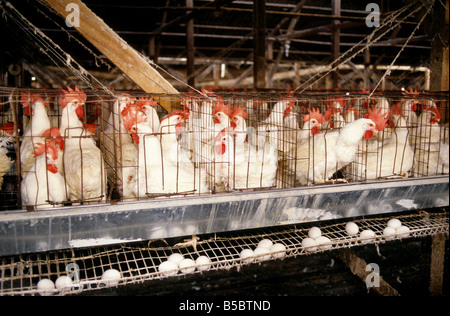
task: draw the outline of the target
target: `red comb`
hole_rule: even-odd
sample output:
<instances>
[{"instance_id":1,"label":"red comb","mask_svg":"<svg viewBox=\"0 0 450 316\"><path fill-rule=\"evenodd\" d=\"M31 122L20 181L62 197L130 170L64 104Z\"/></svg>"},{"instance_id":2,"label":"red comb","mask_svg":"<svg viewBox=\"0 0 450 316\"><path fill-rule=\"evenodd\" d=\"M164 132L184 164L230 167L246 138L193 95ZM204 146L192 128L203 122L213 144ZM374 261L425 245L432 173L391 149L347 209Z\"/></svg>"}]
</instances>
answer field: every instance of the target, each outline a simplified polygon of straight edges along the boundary
<instances>
[{"instance_id":1,"label":"red comb","mask_svg":"<svg viewBox=\"0 0 450 316\"><path fill-rule=\"evenodd\" d=\"M245 111L245 106L243 107L238 106L234 106L231 111L230 117L236 116L240 116L245 119L248 117L248 113L246 112Z\"/></svg>"},{"instance_id":2,"label":"red comb","mask_svg":"<svg viewBox=\"0 0 450 316\"><path fill-rule=\"evenodd\" d=\"M390 110L390 116L395 115L399 115L404 116L404 114L401 107L401 103L399 102L397 102L391 106L389 112Z\"/></svg>"},{"instance_id":3,"label":"red comb","mask_svg":"<svg viewBox=\"0 0 450 316\"><path fill-rule=\"evenodd\" d=\"M221 98L216 101L215 102L215 107L214 105L215 110L215 114L219 112L223 112L224 113L228 116L232 115L231 114L231 111L229 107L229 104L225 105L224 101Z\"/></svg>"},{"instance_id":4,"label":"red comb","mask_svg":"<svg viewBox=\"0 0 450 316\"><path fill-rule=\"evenodd\" d=\"M45 145L42 143L36 143L35 147L34 148L34 152L31 154L35 157L38 157L39 156L45 152Z\"/></svg>"},{"instance_id":5,"label":"red comb","mask_svg":"<svg viewBox=\"0 0 450 316\"><path fill-rule=\"evenodd\" d=\"M2 125L0 125L0 129L4 130L7 134L12 135L14 131L14 123L12 122L8 122Z\"/></svg>"},{"instance_id":6,"label":"red comb","mask_svg":"<svg viewBox=\"0 0 450 316\"><path fill-rule=\"evenodd\" d=\"M158 103L151 98L150 99L147 97L139 97L136 101L136 103L140 106L149 105L153 107L157 107L158 105Z\"/></svg>"},{"instance_id":7,"label":"red comb","mask_svg":"<svg viewBox=\"0 0 450 316\"><path fill-rule=\"evenodd\" d=\"M412 88L410 88L408 92L408 90L403 91L402 93L405 95L420 95L420 90L419 92L416 88L416 90L412 90Z\"/></svg>"},{"instance_id":8,"label":"red comb","mask_svg":"<svg viewBox=\"0 0 450 316\"><path fill-rule=\"evenodd\" d=\"M60 132L59 128L55 127L54 127L44 131L40 136L52 138L51 139L52 144L53 143L59 145L60 149L63 150L64 148L64 140L61 135ZM47 141L48 144L50 141Z\"/></svg>"},{"instance_id":9,"label":"red comb","mask_svg":"<svg viewBox=\"0 0 450 316\"><path fill-rule=\"evenodd\" d=\"M19 101L22 106L23 106L25 114L28 116L32 115L31 114L31 105L37 101L39 101L43 103L46 108L50 108L48 104L40 94L31 94L21 93L21 97Z\"/></svg>"},{"instance_id":10,"label":"red comb","mask_svg":"<svg viewBox=\"0 0 450 316\"><path fill-rule=\"evenodd\" d=\"M58 150L56 144L52 141L48 141L46 144L46 152L51 155L52 159L55 160L58 158Z\"/></svg>"},{"instance_id":11,"label":"red comb","mask_svg":"<svg viewBox=\"0 0 450 316\"><path fill-rule=\"evenodd\" d=\"M325 121L324 115L322 114L318 108L312 108L312 110L308 109L309 114L305 115L303 115L303 121L308 121L313 118L314 118L321 124L323 124Z\"/></svg>"},{"instance_id":12,"label":"red comb","mask_svg":"<svg viewBox=\"0 0 450 316\"><path fill-rule=\"evenodd\" d=\"M146 122L147 118L145 114L142 110L142 107L138 106L137 105L132 103L128 103L126 107L122 110L121 114L123 117L123 124L126 130L131 131L132 126L139 123Z\"/></svg>"},{"instance_id":13,"label":"red comb","mask_svg":"<svg viewBox=\"0 0 450 316\"><path fill-rule=\"evenodd\" d=\"M166 119L170 118L170 117L178 115L180 116L185 120L189 118L190 112L183 110L173 110L173 111L168 114L169 115L164 116L161 120L161 122Z\"/></svg>"},{"instance_id":14,"label":"red comb","mask_svg":"<svg viewBox=\"0 0 450 316\"><path fill-rule=\"evenodd\" d=\"M382 112L382 108L381 107L378 111L376 107L376 105L373 110L369 108L368 113L364 115L364 117L372 120L376 125L378 131L382 131L387 125L388 118L385 117L387 113L380 113Z\"/></svg>"},{"instance_id":15,"label":"red comb","mask_svg":"<svg viewBox=\"0 0 450 316\"><path fill-rule=\"evenodd\" d=\"M66 107L68 103L72 102L74 100L79 100L81 104L85 102L87 98L86 94L82 91L76 86L74 87L76 88L72 89L68 86L67 87L67 91L63 89L60 90L63 92L60 99L59 98L59 103L62 108Z\"/></svg>"}]
</instances>

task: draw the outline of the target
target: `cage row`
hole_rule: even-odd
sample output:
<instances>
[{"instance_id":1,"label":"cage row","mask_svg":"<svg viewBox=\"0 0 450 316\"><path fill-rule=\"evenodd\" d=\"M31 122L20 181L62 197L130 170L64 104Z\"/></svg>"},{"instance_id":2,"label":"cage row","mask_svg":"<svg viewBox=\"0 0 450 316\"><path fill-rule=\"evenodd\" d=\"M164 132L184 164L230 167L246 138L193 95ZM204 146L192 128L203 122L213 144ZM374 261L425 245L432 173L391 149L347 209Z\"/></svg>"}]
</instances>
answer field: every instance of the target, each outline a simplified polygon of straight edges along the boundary
<instances>
[{"instance_id":1,"label":"cage row","mask_svg":"<svg viewBox=\"0 0 450 316\"><path fill-rule=\"evenodd\" d=\"M3 209L38 208L177 196L198 195L245 190L284 188L339 182L354 182L395 178L418 177L448 174L448 96L412 91L395 91L381 94L355 91L309 91L300 95L294 93L207 91L176 95L146 95L136 92L94 91L68 87L61 91L51 90L3 89L0 112L1 134L0 161Z\"/></svg>"}]
</instances>

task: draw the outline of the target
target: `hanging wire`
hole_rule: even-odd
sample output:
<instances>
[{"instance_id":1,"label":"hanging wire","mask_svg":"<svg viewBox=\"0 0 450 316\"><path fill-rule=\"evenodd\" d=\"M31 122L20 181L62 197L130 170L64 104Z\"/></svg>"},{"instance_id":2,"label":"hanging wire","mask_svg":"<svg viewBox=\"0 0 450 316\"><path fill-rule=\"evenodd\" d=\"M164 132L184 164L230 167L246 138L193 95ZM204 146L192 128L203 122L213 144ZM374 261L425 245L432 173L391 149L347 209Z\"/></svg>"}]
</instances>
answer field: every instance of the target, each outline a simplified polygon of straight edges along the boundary
<instances>
[{"instance_id":1,"label":"hanging wire","mask_svg":"<svg viewBox=\"0 0 450 316\"><path fill-rule=\"evenodd\" d=\"M6 10L2 7L5 14L21 28L25 31L26 35L36 42L42 52L50 58L54 64L60 68L63 72L67 74L59 64L59 63L64 64L70 69L73 74L81 80L89 87L94 90L94 87L88 77L92 78L103 90L112 95L114 94L96 78L92 75L83 67L78 63L58 45L54 42L32 23L17 10L10 2L5 2L6 5L11 11ZM73 63L78 67L76 68L71 64Z\"/></svg>"},{"instance_id":2,"label":"hanging wire","mask_svg":"<svg viewBox=\"0 0 450 316\"><path fill-rule=\"evenodd\" d=\"M385 78L386 76L390 75L392 67L393 67L396 61L403 51L422 23L427 15L429 14L433 6L433 4L431 4L428 8L426 12L421 18L419 22L414 29L403 45L400 50L386 70L385 72L378 82L373 90L369 95L368 98L371 98L373 94L377 89L380 84ZM426 6L424 4L421 8Z\"/></svg>"},{"instance_id":3,"label":"hanging wire","mask_svg":"<svg viewBox=\"0 0 450 316\"><path fill-rule=\"evenodd\" d=\"M378 41L385 35L392 30L397 28L401 24L408 18L416 13L424 7L424 5L422 5L408 13L406 16L399 20L397 20L400 15L405 12L416 4L421 1L416 1L392 13L381 22L380 26L338 58L322 68L325 68L292 91L295 92L300 89L303 88L300 93L304 92L311 85L319 81L332 72L338 69L338 67L346 63ZM358 47L365 42L366 43L363 47L348 57L347 56L357 47ZM377 35L378 30L382 30L381 34ZM321 75L324 71L328 71L325 74ZM384 30L383 29L387 26L391 26Z\"/></svg>"},{"instance_id":4,"label":"hanging wire","mask_svg":"<svg viewBox=\"0 0 450 316\"><path fill-rule=\"evenodd\" d=\"M66 33L69 39L73 39L75 41L87 51L92 55L94 56L96 63L97 67L98 66L97 62L98 60L110 70L114 67L107 62L106 63L105 59L98 55L77 38L74 36L58 23L39 8L35 5L34 7L36 10L38 12L43 16L52 22L61 30ZM52 7L49 7L47 3L41 0L39 0L39 3L44 6L45 6L50 9Z\"/></svg>"}]
</instances>

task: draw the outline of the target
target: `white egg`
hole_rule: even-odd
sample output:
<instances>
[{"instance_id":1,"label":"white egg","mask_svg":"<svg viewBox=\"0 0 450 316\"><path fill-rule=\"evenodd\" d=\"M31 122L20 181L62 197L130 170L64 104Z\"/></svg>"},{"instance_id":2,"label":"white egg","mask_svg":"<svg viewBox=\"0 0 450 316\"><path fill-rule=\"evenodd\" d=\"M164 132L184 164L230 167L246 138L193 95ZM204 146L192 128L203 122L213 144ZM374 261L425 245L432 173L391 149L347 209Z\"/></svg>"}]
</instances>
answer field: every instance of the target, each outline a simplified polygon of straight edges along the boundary
<instances>
[{"instance_id":1,"label":"white egg","mask_svg":"<svg viewBox=\"0 0 450 316\"><path fill-rule=\"evenodd\" d=\"M240 258L246 260L243 260L243 263L247 264L251 263L256 259L251 257L255 256L254 255L254 251L250 249L245 249L240 252Z\"/></svg>"},{"instance_id":2,"label":"white egg","mask_svg":"<svg viewBox=\"0 0 450 316\"><path fill-rule=\"evenodd\" d=\"M387 226L396 229L402 225L401 221L399 219L395 218L392 218L394 219L390 219L387 223Z\"/></svg>"},{"instance_id":3,"label":"white egg","mask_svg":"<svg viewBox=\"0 0 450 316\"><path fill-rule=\"evenodd\" d=\"M176 227L171 227L169 231L169 234L172 236L182 236L184 235L184 231L182 227L174 226Z\"/></svg>"},{"instance_id":4,"label":"white egg","mask_svg":"<svg viewBox=\"0 0 450 316\"><path fill-rule=\"evenodd\" d=\"M321 232L320 228L316 227L313 227L309 230L308 235L309 237L313 239L315 239L320 236L321 236Z\"/></svg>"},{"instance_id":5,"label":"white egg","mask_svg":"<svg viewBox=\"0 0 450 316\"><path fill-rule=\"evenodd\" d=\"M346 228L345 228L348 235L353 236L357 235L359 231L359 228L357 224L353 222L349 222L346 224Z\"/></svg>"},{"instance_id":6,"label":"white egg","mask_svg":"<svg viewBox=\"0 0 450 316\"><path fill-rule=\"evenodd\" d=\"M271 256L270 250L266 248L262 247L258 247L254 250L254 254L256 257L257 255L256 260L261 262L264 261L270 260Z\"/></svg>"},{"instance_id":7,"label":"white egg","mask_svg":"<svg viewBox=\"0 0 450 316\"><path fill-rule=\"evenodd\" d=\"M305 250L309 252L313 252L317 250L317 244L315 240L311 238L307 237L302 240L302 247L306 249Z\"/></svg>"},{"instance_id":8,"label":"white egg","mask_svg":"<svg viewBox=\"0 0 450 316\"><path fill-rule=\"evenodd\" d=\"M110 286L117 286L121 277L121 275L119 271L115 269L108 269L103 273L101 278L102 282L103 283Z\"/></svg>"},{"instance_id":9,"label":"white egg","mask_svg":"<svg viewBox=\"0 0 450 316\"><path fill-rule=\"evenodd\" d=\"M272 247L273 243L271 240L267 239L263 239L258 243L257 248L261 247L269 249Z\"/></svg>"},{"instance_id":10,"label":"white egg","mask_svg":"<svg viewBox=\"0 0 450 316\"><path fill-rule=\"evenodd\" d=\"M282 259L285 257L286 253L286 247L284 244L280 243L274 243L270 249L271 252L273 252L272 256L276 259Z\"/></svg>"},{"instance_id":11,"label":"white egg","mask_svg":"<svg viewBox=\"0 0 450 316\"><path fill-rule=\"evenodd\" d=\"M396 234L400 235L397 237L401 238L405 238L409 237L410 233L410 228L406 226L402 225L396 229Z\"/></svg>"},{"instance_id":12,"label":"white egg","mask_svg":"<svg viewBox=\"0 0 450 316\"><path fill-rule=\"evenodd\" d=\"M167 261L174 262L178 267L182 260L184 260L184 256L179 253L173 253L168 257Z\"/></svg>"},{"instance_id":13,"label":"white egg","mask_svg":"<svg viewBox=\"0 0 450 316\"><path fill-rule=\"evenodd\" d=\"M160 239L166 236L167 235L167 231L162 227L158 227L154 229L153 229L147 233L149 234L149 239Z\"/></svg>"},{"instance_id":14,"label":"white egg","mask_svg":"<svg viewBox=\"0 0 450 316\"><path fill-rule=\"evenodd\" d=\"M194 235L196 233L197 229L198 228L194 225L191 224L187 225L184 229L184 234L187 235Z\"/></svg>"},{"instance_id":15,"label":"white egg","mask_svg":"<svg viewBox=\"0 0 450 316\"><path fill-rule=\"evenodd\" d=\"M181 272L186 274L191 273L193 273L195 270L196 264L194 260L187 258L188 259L184 259L180 262L179 267Z\"/></svg>"},{"instance_id":16,"label":"white egg","mask_svg":"<svg viewBox=\"0 0 450 316\"><path fill-rule=\"evenodd\" d=\"M386 240L391 240L395 238L396 231L397 230L392 227L388 226L383 230L383 234Z\"/></svg>"},{"instance_id":17,"label":"white egg","mask_svg":"<svg viewBox=\"0 0 450 316\"><path fill-rule=\"evenodd\" d=\"M197 270L202 271L209 270L211 266L211 261L207 256L201 255L203 256L199 256L196 260L196 264Z\"/></svg>"},{"instance_id":18,"label":"white egg","mask_svg":"<svg viewBox=\"0 0 450 316\"><path fill-rule=\"evenodd\" d=\"M73 284L72 278L71 278L68 276L61 276L55 281L55 285L58 290L60 290L71 287Z\"/></svg>"},{"instance_id":19,"label":"white egg","mask_svg":"<svg viewBox=\"0 0 450 316\"><path fill-rule=\"evenodd\" d=\"M372 230L368 229L367 230L363 230L360 234L361 242L364 243L368 243L374 240L375 234Z\"/></svg>"},{"instance_id":20,"label":"white egg","mask_svg":"<svg viewBox=\"0 0 450 316\"><path fill-rule=\"evenodd\" d=\"M163 261L158 267L158 271L162 273L162 275L167 276L172 276L177 274L178 265L174 262L170 261Z\"/></svg>"},{"instance_id":21,"label":"white egg","mask_svg":"<svg viewBox=\"0 0 450 316\"><path fill-rule=\"evenodd\" d=\"M330 249L332 246L331 240L328 237L324 236L320 236L316 238L315 241L317 245L318 246L323 249Z\"/></svg>"},{"instance_id":22,"label":"white egg","mask_svg":"<svg viewBox=\"0 0 450 316\"><path fill-rule=\"evenodd\" d=\"M53 294L54 292L55 287L54 282L49 279L41 279L37 284L37 290L38 290L40 295L43 296L49 296Z\"/></svg>"}]
</instances>

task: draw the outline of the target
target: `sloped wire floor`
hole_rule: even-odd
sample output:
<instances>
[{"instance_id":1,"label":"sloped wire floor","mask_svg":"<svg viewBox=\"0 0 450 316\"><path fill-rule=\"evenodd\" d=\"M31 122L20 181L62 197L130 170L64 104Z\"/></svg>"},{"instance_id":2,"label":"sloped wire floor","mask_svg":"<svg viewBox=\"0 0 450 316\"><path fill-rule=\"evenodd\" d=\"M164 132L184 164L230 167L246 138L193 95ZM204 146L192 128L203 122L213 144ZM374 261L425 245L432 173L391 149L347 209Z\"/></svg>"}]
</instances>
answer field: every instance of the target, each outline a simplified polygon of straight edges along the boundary
<instances>
[{"instance_id":1,"label":"sloped wire floor","mask_svg":"<svg viewBox=\"0 0 450 316\"><path fill-rule=\"evenodd\" d=\"M18 255L0 258L0 295L41 295L36 286L40 279L48 278L54 282L60 276L67 275L73 279L73 285L61 290L54 289L51 295L61 295L76 294L112 287L143 283L148 281L180 276L184 270L177 269L163 273L158 271L158 266L173 253L178 253L195 261L201 255L207 256L212 262L196 268L192 273L203 273L199 268L204 268L209 271L229 270L236 267L239 272L241 266L260 262L264 260L278 260L343 248L348 248L365 244L376 244L390 242L382 233L389 219L394 218L401 220L402 224L410 228L409 236L395 235L394 241L405 237L416 238L449 233L448 209L439 208L428 210L419 210L401 214L356 218L352 220L358 224L360 232L370 228L377 236L373 239L365 239L358 236L349 236L345 230L345 224L352 219L326 221L275 227L268 227L263 229L231 232L197 236L194 242L181 239L159 240L96 247L71 249L39 253ZM271 253L270 259L266 255L256 256L243 260L240 256L241 251L248 248L254 250L262 239L269 239L274 243L285 244L286 250ZM320 227L322 234L331 240L331 244L326 247L318 247L312 250L302 246L302 240L308 236L308 231L313 226ZM107 269L115 269L121 272L121 279L116 283L107 283L100 278ZM283 258L275 258L278 254ZM166 275L171 272L171 276Z\"/></svg>"}]
</instances>

